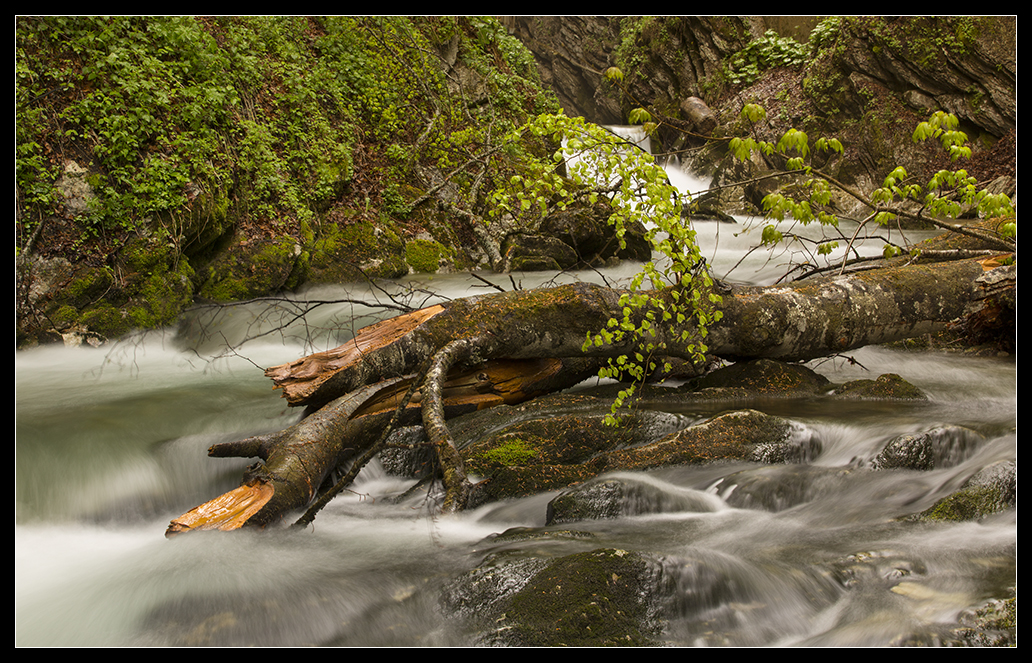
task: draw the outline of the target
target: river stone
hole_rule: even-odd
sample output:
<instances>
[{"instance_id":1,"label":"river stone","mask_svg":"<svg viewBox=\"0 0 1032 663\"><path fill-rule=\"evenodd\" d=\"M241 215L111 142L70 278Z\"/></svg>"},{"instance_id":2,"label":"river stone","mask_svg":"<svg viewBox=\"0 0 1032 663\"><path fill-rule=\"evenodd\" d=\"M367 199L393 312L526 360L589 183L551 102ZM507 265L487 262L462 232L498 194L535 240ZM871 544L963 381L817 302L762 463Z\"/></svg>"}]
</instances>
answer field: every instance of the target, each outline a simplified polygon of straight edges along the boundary
<instances>
[{"instance_id":1,"label":"river stone","mask_svg":"<svg viewBox=\"0 0 1032 663\"><path fill-rule=\"evenodd\" d=\"M610 411L610 401L589 396L560 394L541 398L516 407L502 406L457 418L451 429L457 445L461 450L467 473L477 478L471 498L471 505L476 506L492 501L556 490L594 478L607 469L606 454L614 450L642 445L665 436L683 426L685 420L677 415L651 410L638 410L628 414L619 426L608 426L605 420Z\"/></svg>"},{"instance_id":2,"label":"river stone","mask_svg":"<svg viewBox=\"0 0 1032 663\"><path fill-rule=\"evenodd\" d=\"M722 508L723 504L719 499L707 493L681 489L672 489L636 475L602 477L565 491L550 501L547 508L546 525L552 525L591 519L606 519L634 515L681 512L712 512Z\"/></svg>"},{"instance_id":3,"label":"river stone","mask_svg":"<svg viewBox=\"0 0 1032 663\"><path fill-rule=\"evenodd\" d=\"M242 236L238 237L207 266L207 275L198 293L203 297L217 301L230 301L245 300L296 287L306 266L307 257L298 241L287 235L271 238L246 239Z\"/></svg>"},{"instance_id":4,"label":"river stone","mask_svg":"<svg viewBox=\"0 0 1032 663\"><path fill-rule=\"evenodd\" d=\"M638 390L641 397L650 403L658 405L665 403L734 403L742 405L759 400L790 398L809 398L825 396L833 387L829 380L806 366L769 359L759 359L736 363L713 370L699 377L692 377L680 386L673 388L644 385ZM612 386L604 388L611 392L616 390ZM602 388L595 393L601 394L606 393Z\"/></svg>"},{"instance_id":5,"label":"river stone","mask_svg":"<svg viewBox=\"0 0 1032 663\"><path fill-rule=\"evenodd\" d=\"M652 469L665 466L730 461L770 463L807 462L821 452L820 442L807 429L788 420L754 410L728 411L685 429L685 418L654 410L639 409L628 412L619 426L608 426L604 420L609 413L609 400L578 394L560 395L538 399L515 407L502 406L457 418L452 425L452 434L462 454L467 472L475 482L470 501L471 508L495 501L561 489L590 480L608 471Z\"/></svg>"},{"instance_id":6,"label":"river stone","mask_svg":"<svg viewBox=\"0 0 1032 663\"><path fill-rule=\"evenodd\" d=\"M970 429L958 426L945 426L922 432L898 436L889 442L884 448L871 462L872 469L896 469L931 470L937 467L952 467L968 457L983 439L981 435Z\"/></svg>"},{"instance_id":7,"label":"river stone","mask_svg":"<svg viewBox=\"0 0 1032 663\"><path fill-rule=\"evenodd\" d=\"M712 490L730 506L745 509L760 509L772 512L777 512L818 499L821 495L833 493L840 484L842 477L848 473L849 469L795 464L757 467L730 474L713 486Z\"/></svg>"},{"instance_id":8,"label":"river stone","mask_svg":"<svg viewBox=\"0 0 1032 663\"><path fill-rule=\"evenodd\" d=\"M961 489L942 499L925 511L906 519L911 520L950 521L976 520L1016 507L1016 462L1008 460L998 462L983 468L965 482Z\"/></svg>"},{"instance_id":9,"label":"river stone","mask_svg":"<svg viewBox=\"0 0 1032 663\"><path fill-rule=\"evenodd\" d=\"M578 258L576 251L558 239L541 235L520 235L511 236L504 244L501 251L506 266L505 271L555 271L571 268L577 264Z\"/></svg>"},{"instance_id":10,"label":"river stone","mask_svg":"<svg viewBox=\"0 0 1032 663\"><path fill-rule=\"evenodd\" d=\"M786 458L794 456L801 458L814 454L816 450L809 448L815 441L807 437L796 439L797 427L788 420L754 410L741 410L718 415L704 422L679 431L649 444L630 449L614 451L606 455L607 469L641 470L673 465L702 464L719 461L751 461L762 462L765 455L770 456L772 448L785 445L792 447L801 445L806 448L794 452L786 449L781 455Z\"/></svg>"},{"instance_id":11,"label":"river stone","mask_svg":"<svg viewBox=\"0 0 1032 663\"><path fill-rule=\"evenodd\" d=\"M633 260L643 262L651 259L652 248L646 237L646 228L640 224L633 223L626 226L623 238L625 246L621 248L619 238L614 227L607 221L612 210L606 206L596 206L590 209L570 209L552 213L541 222L540 233L560 240L575 250L580 262L591 265L602 264L613 258Z\"/></svg>"},{"instance_id":12,"label":"river stone","mask_svg":"<svg viewBox=\"0 0 1032 663\"><path fill-rule=\"evenodd\" d=\"M655 594L656 563L640 553L615 549L598 549L573 554L546 561L513 553L490 557L485 563L454 582L444 594L445 607L463 617L478 646L582 646L653 646L659 644L660 627L648 598Z\"/></svg>"},{"instance_id":13,"label":"river stone","mask_svg":"<svg viewBox=\"0 0 1032 663\"><path fill-rule=\"evenodd\" d=\"M719 369L698 380L694 385L698 389L725 389L745 390L754 395L779 396L805 396L823 393L830 388L829 380L806 366L767 359L760 359L751 361L740 362Z\"/></svg>"},{"instance_id":14,"label":"river stone","mask_svg":"<svg viewBox=\"0 0 1032 663\"><path fill-rule=\"evenodd\" d=\"M889 373L881 375L875 380L859 380L848 382L836 388L832 394L833 398L854 399L874 399L927 400L927 396L918 388L908 382L898 375Z\"/></svg>"},{"instance_id":15,"label":"river stone","mask_svg":"<svg viewBox=\"0 0 1032 663\"><path fill-rule=\"evenodd\" d=\"M389 434L383 449L379 453L379 458L384 471L389 475L405 477L421 478L432 472L436 465L435 449L428 443L423 426L406 426L398 429Z\"/></svg>"}]
</instances>

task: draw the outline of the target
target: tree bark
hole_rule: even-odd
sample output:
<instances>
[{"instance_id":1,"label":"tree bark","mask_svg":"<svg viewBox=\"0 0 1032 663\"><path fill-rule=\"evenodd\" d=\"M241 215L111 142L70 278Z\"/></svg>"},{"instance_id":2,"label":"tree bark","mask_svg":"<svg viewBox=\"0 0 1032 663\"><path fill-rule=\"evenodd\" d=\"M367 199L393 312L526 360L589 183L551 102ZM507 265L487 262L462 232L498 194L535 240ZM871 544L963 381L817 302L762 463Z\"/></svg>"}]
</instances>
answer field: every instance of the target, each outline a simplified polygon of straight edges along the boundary
<instances>
[{"instance_id":1,"label":"tree bark","mask_svg":"<svg viewBox=\"0 0 1032 663\"><path fill-rule=\"evenodd\" d=\"M445 487L445 510L461 511L470 487L448 431L445 375L453 382L452 404L484 408L500 402L514 402L573 385L598 368L600 360L636 350L634 341L584 349L585 339L622 315L621 290L585 283L577 283L556 288L502 293L457 300L393 318L361 330L354 340L340 347L265 371L292 405L305 405L317 412L284 432L212 448L210 455L253 455L266 459L266 465L245 478L243 488L260 479L276 488L258 512L254 510L254 488L214 499L207 508L231 513L232 527L266 523L311 500L324 476L341 461L342 448L368 443L384 425L385 412L396 405L397 391L408 386L399 379L432 362L417 402L430 442L437 450ZM939 331L953 321L976 312L987 298L999 301L1001 290L1016 290L1016 268L967 260L886 268L779 286L722 288L722 319L709 327L708 354L735 361L759 358L806 360ZM669 325L653 340L664 343L667 356L691 359L694 353L680 338L681 329ZM173 522L168 532L197 528L187 514ZM516 371L516 386L501 387Z\"/></svg>"}]
</instances>

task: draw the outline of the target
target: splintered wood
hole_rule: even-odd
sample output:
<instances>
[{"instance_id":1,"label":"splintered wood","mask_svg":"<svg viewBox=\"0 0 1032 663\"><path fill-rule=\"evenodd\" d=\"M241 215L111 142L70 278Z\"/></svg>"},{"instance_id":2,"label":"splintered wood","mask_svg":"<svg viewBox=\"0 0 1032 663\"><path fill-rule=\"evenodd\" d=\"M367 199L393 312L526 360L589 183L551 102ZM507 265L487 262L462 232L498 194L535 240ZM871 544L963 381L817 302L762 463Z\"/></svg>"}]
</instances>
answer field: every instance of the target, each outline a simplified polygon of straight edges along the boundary
<instances>
[{"instance_id":1,"label":"splintered wood","mask_svg":"<svg viewBox=\"0 0 1032 663\"><path fill-rule=\"evenodd\" d=\"M436 305L375 323L360 330L353 339L331 350L312 354L298 360L266 369L265 375L273 381L274 387L283 389L285 398L292 404L303 402L325 382L338 372L359 361L364 354L371 350L387 346L406 335L421 324L444 310L442 306Z\"/></svg>"},{"instance_id":2,"label":"splintered wood","mask_svg":"<svg viewBox=\"0 0 1032 663\"><path fill-rule=\"evenodd\" d=\"M272 486L261 480L245 484L199 506L171 521L164 535L168 538L184 532L210 530L230 531L240 528L272 498L274 491Z\"/></svg>"}]
</instances>

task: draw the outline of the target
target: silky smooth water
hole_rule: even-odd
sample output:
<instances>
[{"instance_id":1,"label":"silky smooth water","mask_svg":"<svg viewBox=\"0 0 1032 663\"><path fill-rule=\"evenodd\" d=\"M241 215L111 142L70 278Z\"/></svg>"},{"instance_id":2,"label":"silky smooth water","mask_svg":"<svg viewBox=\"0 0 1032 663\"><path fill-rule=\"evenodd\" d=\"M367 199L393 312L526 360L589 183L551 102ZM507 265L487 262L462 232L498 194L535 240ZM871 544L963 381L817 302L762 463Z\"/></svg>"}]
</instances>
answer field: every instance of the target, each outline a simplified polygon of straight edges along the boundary
<instances>
[{"instance_id":1,"label":"silky smooth water","mask_svg":"<svg viewBox=\"0 0 1032 663\"><path fill-rule=\"evenodd\" d=\"M147 334L104 349L49 347L16 353L15 644L23 646L244 645L468 645L474 641L439 601L446 586L493 550L487 536L514 527L543 527L549 494L486 507L450 518L432 517L423 495L395 505L382 498L402 493L410 484L369 465L354 488L331 503L307 530L193 534L166 540L163 532L171 519L237 485L247 460L208 459L209 445L290 426L297 418L261 370L343 342L360 326L391 311L354 302L394 301L378 290L324 287L298 296L298 301L352 300L313 308L305 326L266 336L258 327L294 310L286 306L249 306L190 316L178 331ZM1016 583L1016 511L977 522L926 524L898 523L897 516L922 511L994 461L1016 460L1016 362L1012 359L868 348L812 366L836 383L895 372L927 392L928 403L779 402L764 408L791 419L821 442L822 453L808 465L684 467L624 477L644 484L665 504L685 504L684 510L576 524L597 538L551 542L549 555L605 547L639 550L654 555L664 580L665 640L676 645L885 645L906 632L937 632L986 599L1005 596ZM858 470L892 437L945 425L966 426L981 435L950 464L927 472ZM426 305L430 289L446 298L488 292L479 280L457 273L402 282L393 296ZM746 220L739 224L699 224L700 239L717 272L738 261ZM776 268L769 255L757 255L736 269L743 281L772 282ZM527 288L543 284L549 276L522 274L512 279ZM605 277L615 283L635 271L626 264ZM598 278L595 273L564 274L563 280ZM228 353L224 342L252 338ZM483 275L509 289L509 277ZM687 418L709 414L684 407Z\"/></svg>"}]
</instances>

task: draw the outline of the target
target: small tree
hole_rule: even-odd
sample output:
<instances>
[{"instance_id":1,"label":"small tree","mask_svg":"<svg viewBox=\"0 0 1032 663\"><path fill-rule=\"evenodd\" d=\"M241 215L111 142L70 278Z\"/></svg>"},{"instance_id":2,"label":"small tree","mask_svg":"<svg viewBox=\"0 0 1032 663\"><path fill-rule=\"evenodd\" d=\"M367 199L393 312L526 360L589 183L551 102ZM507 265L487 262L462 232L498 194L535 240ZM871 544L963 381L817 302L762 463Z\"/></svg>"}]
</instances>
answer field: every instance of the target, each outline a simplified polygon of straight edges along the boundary
<instances>
[{"instance_id":1,"label":"small tree","mask_svg":"<svg viewBox=\"0 0 1032 663\"><path fill-rule=\"evenodd\" d=\"M604 200L611 210L609 220L623 246L625 231L636 222L648 228L647 237L657 258L644 264L622 297L623 317L610 319L606 327L586 336L584 349L633 341L636 351L613 358L599 376L632 379L613 404L610 423L616 423L616 412L656 368L667 349L658 328L678 329L678 340L699 363L705 358L707 326L721 319L720 300L696 242L696 234L682 214L685 195L674 187L652 155L602 127L560 113L539 115L509 135L510 144L518 145L530 137L545 138L560 146L549 159L529 162L534 166L505 182L490 195L491 217L509 216L524 222L539 221L545 214L581 201L593 204ZM956 231L942 219L959 216L962 206L974 206L984 218L1013 217L1015 211L1010 197L978 189L976 181L964 169L938 171L926 185L916 184L900 166L886 177L882 186L868 195L853 190L811 165L812 152L844 153L842 142L830 136L811 141L805 132L791 128L775 144L747 136L730 139L729 150L736 159L747 160L757 153L780 156L786 175L804 175L803 195L794 198L778 191L763 198L763 212L769 222L761 236L761 244L773 246L785 239L774 222L792 218L801 223L837 226L839 219L831 209L832 189L840 189L862 201L871 211L848 241L852 245L867 224L886 226L897 217L906 217ZM957 118L939 111L918 126L913 136L915 143L935 139L955 161L971 156L966 135L957 129ZM1003 250L1014 250L1016 229L1013 220L1001 224L995 235L967 230ZM631 113L630 120L648 132L656 128L649 113L640 107ZM741 118L753 124L766 116L760 105L746 104ZM817 245L818 255L829 255L839 246L836 240ZM889 258L902 252L901 247L886 243L882 254ZM568 176L559 174L564 165Z\"/></svg>"}]
</instances>

